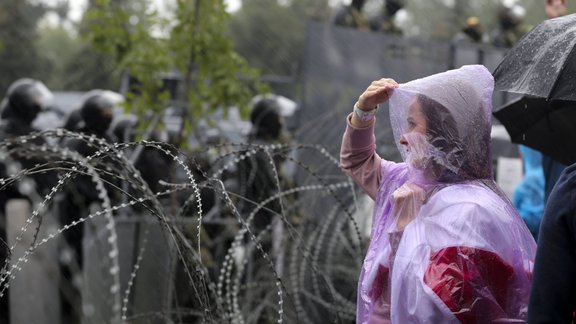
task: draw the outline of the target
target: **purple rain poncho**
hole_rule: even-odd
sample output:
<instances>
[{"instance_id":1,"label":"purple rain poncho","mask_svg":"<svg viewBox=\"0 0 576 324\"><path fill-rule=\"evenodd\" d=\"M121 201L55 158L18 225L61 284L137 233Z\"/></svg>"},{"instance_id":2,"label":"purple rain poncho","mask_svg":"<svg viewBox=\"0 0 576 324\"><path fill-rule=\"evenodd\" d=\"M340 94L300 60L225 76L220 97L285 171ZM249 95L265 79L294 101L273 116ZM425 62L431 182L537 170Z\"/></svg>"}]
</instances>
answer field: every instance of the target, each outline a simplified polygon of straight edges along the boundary
<instances>
[{"instance_id":1,"label":"purple rain poncho","mask_svg":"<svg viewBox=\"0 0 576 324\"><path fill-rule=\"evenodd\" d=\"M436 323L522 322L526 320L530 282L536 244L526 226L514 208L493 180L490 145L493 77L484 66L474 65L437 74L403 84L393 91L389 102L391 122L396 142L403 136L408 145L398 145L405 163L397 163L381 160L381 177L374 210L370 244L361 271L358 288L357 323ZM414 105L420 106L427 123L426 135L407 132L409 113Z\"/></svg>"}]
</instances>

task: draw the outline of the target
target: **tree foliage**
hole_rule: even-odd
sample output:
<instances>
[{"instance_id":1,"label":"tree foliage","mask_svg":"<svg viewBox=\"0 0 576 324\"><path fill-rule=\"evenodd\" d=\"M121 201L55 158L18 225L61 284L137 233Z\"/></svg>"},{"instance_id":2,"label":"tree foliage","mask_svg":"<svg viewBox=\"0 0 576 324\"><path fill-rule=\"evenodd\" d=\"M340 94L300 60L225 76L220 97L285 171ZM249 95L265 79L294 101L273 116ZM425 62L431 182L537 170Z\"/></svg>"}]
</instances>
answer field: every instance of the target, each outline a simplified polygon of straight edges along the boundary
<instances>
[{"instance_id":1,"label":"tree foliage","mask_svg":"<svg viewBox=\"0 0 576 324\"><path fill-rule=\"evenodd\" d=\"M47 65L48 73L43 80L46 85L53 91L86 91L92 89L111 89L115 90L119 88L119 77L114 72L114 62L105 54L100 53L95 50L84 41L73 35L70 31L61 25L42 28L39 32L38 48L41 49L41 53Z\"/></svg>"},{"instance_id":2,"label":"tree foliage","mask_svg":"<svg viewBox=\"0 0 576 324\"><path fill-rule=\"evenodd\" d=\"M2 0L0 3L0 72L0 91L4 92L12 82L19 78L28 77L42 79L49 73L46 62L36 46L36 42L38 38L37 27L37 23L46 11L46 7L23 0Z\"/></svg>"},{"instance_id":3,"label":"tree foliage","mask_svg":"<svg viewBox=\"0 0 576 324\"><path fill-rule=\"evenodd\" d=\"M161 77L164 73L174 72L181 76L181 86L176 96L177 103L185 107L185 131L189 132L196 118L220 108L225 108L233 105L241 107L245 113L249 102L255 91L263 91L264 87L259 83L257 70L250 68L243 58L234 51L232 44L226 34L229 17L222 1L206 0L177 0L174 11L167 16L160 15L157 11L147 10L147 1L142 2L141 11L137 12L124 3L107 0L97 0L86 15L86 37L96 48L113 55L119 69L129 72L132 77L138 81L137 95L129 96L129 103L133 111L142 116L150 112L160 114L168 105L170 99L167 92L162 88Z\"/></svg>"}]
</instances>

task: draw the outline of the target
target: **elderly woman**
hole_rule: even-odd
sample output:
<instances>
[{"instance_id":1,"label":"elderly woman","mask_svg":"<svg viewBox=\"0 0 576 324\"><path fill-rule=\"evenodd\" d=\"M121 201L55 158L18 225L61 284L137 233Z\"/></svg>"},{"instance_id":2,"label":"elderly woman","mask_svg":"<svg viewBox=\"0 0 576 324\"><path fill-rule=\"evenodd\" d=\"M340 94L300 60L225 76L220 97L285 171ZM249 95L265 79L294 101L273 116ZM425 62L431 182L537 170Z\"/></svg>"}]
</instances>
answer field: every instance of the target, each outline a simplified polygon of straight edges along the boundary
<instances>
[{"instance_id":1,"label":"elderly woman","mask_svg":"<svg viewBox=\"0 0 576 324\"><path fill-rule=\"evenodd\" d=\"M376 80L361 94L350 115L341 148L341 167L376 201L370 243L361 271L358 287L357 323L473 323L526 321L531 271L536 246L533 238L517 212L492 178L490 143L493 79L484 66L474 65L441 73L400 85L391 79ZM392 127L404 161L399 163L384 160L375 152L374 117L378 105L388 100Z\"/></svg>"}]
</instances>

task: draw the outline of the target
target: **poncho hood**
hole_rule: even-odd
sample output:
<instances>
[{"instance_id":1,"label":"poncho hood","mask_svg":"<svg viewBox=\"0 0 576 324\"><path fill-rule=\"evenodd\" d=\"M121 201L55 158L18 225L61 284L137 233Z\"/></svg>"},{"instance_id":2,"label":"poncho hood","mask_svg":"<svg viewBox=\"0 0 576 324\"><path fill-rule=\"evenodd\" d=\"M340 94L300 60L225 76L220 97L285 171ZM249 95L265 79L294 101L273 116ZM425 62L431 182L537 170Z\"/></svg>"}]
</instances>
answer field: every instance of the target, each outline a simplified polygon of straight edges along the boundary
<instances>
[{"instance_id":1,"label":"poncho hood","mask_svg":"<svg viewBox=\"0 0 576 324\"><path fill-rule=\"evenodd\" d=\"M488 70L482 65L468 65L456 70L452 70L402 84L392 94L389 105L390 117L394 135L398 144L402 135L406 133L409 108L416 99L420 104L428 122L427 143L424 143L417 138L406 138L416 148L409 153L404 145L397 144L405 162L412 162L415 154L425 155L429 164L434 164L436 169L441 168L441 172L437 172L433 179L442 182L455 182L465 180L492 178L492 163L490 145L492 102L492 95L494 87L494 79Z\"/></svg>"}]
</instances>

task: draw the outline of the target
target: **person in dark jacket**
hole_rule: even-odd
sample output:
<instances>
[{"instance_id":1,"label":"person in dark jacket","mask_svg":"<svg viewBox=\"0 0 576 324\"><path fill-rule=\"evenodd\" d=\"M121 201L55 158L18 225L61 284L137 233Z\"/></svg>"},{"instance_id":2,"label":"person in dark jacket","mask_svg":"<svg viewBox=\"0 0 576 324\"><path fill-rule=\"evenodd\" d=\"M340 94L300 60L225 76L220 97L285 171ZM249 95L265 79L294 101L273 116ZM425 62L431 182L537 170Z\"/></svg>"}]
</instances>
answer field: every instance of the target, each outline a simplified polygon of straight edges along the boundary
<instances>
[{"instance_id":1,"label":"person in dark jacket","mask_svg":"<svg viewBox=\"0 0 576 324\"><path fill-rule=\"evenodd\" d=\"M530 297L528 308L528 323L576 323L576 175L576 164L566 166L545 155L543 155L543 164L546 180L546 205L541 222ZM567 13L567 0L545 0L545 12L550 19L562 16Z\"/></svg>"},{"instance_id":2,"label":"person in dark jacket","mask_svg":"<svg viewBox=\"0 0 576 324\"><path fill-rule=\"evenodd\" d=\"M575 163L564 170L551 193L545 209L539 233L539 237L533 275L533 279L528 310L528 323L574 323L576 308L576 166Z\"/></svg>"},{"instance_id":3,"label":"person in dark jacket","mask_svg":"<svg viewBox=\"0 0 576 324\"><path fill-rule=\"evenodd\" d=\"M280 152L270 152L270 155L258 148L255 153L240 161L238 165L238 178L240 193L246 200L240 203L241 209L245 212L251 211L260 203L281 191L277 184L286 185L288 180L282 171L285 158ZM286 144L290 141L284 129L284 114L281 102L277 96L271 95L258 98L254 100L250 117L252 127L247 139L249 144L260 146L276 144ZM265 228L271 221L275 213L280 213L280 203L276 200L268 204L255 215L252 225L259 231Z\"/></svg>"},{"instance_id":4,"label":"person in dark jacket","mask_svg":"<svg viewBox=\"0 0 576 324\"><path fill-rule=\"evenodd\" d=\"M38 130L32 126L32 123L40 112L48 106L52 98L52 94L41 81L26 78L15 81L9 88L6 96L1 105L0 140L4 140L27 135ZM54 173L44 172L31 177L35 186L34 190L36 194L41 195L45 194L52 186L56 181L56 177ZM21 192L17 185L0 189L0 216L4 213L5 204L9 199L16 198L29 198L26 193ZM44 159L34 156L24 156L17 154L12 154L9 160L17 164L18 169L28 169L38 164L45 162ZM10 167L7 161L0 161L0 178L6 178L8 175L7 168ZM42 136L37 138L26 143L39 146L46 143ZM8 150L15 147L7 147Z\"/></svg>"},{"instance_id":5,"label":"person in dark jacket","mask_svg":"<svg viewBox=\"0 0 576 324\"><path fill-rule=\"evenodd\" d=\"M40 111L48 106L52 97L52 92L40 81L26 78L15 81L8 89L6 96L0 105L1 112L0 135L0 141L30 134L37 130L32 127L32 123L36 118ZM5 209L7 202L11 199L30 199L29 193L21 191L18 184L4 187L0 191L0 268L5 266L5 261L9 254L8 251L9 247L6 240L5 225L6 220ZM18 155L13 155L8 159L0 160L0 178L8 177L8 168L14 166L9 163L18 164L19 168L27 169L42 161L35 157L26 157ZM32 177L37 195L42 194L49 190L55 182L55 175L51 173L43 173ZM0 323L8 323L9 315L8 294L4 292L4 296L0 298ZM39 136L29 144L41 145L46 142Z\"/></svg>"},{"instance_id":6,"label":"person in dark jacket","mask_svg":"<svg viewBox=\"0 0 576 324\"><path fill-rule=\"evenodd\" d=\"M485 43L488 41L488 37L484 32L482 26L478 17L472 16L467 17L461 30L453 37L453 41L457 43L465 42L468 43Z\"/></svg>"},{"instance_id":7,"label":"person in dark jacket","mask_svg":"<svg viewBox=\"0 0 576 324\"><path fill-rule=\"evenodd\" d=\"M172 162L172 158L158 149L144 146L136 146L133 151L129 152L129 159L133 162L136 169L138 169L144 181L146 182L154 194L164 188L158 183L162 180L171 182L170 173ZM138 125L137 117L133 115L119 116L112 124L111 128L116 142L123 143L134 142L136 139L136 129ZM143 139L153 141L159 141L159 135L153 132L149 137Z\"/></svg>"},{"instance_id":8,"label":"person in dark jacket","mask_svg":"<svg viewBox=\"0 0 576 324\"><path fill-rule=\"evenodd\" d=\"M352 28L363 31L368 31L370 26L369 20L362 11L364 6L365 0L352 0L351 4L342 6L337 12L334 19L334 25L339 26Z\"/></svg>"},{"instance_id":9,"label":"person in dark jacket","mask_svg":"<svg viewBox=\"0 0 576 324\"><path fill-rule=\"evenodd\" d=\"M65 241L69 248L64 248L62 254L69 255L61 265L62 277L67 280L62 281L61 291L67 291L68 295L63 297L62 316L66 322L77 323L81 317L80 310L81 301L80 288L75 285L75 278L80 275L83 267L83 248L82 243L84 235L83 224L71 227L62 232ZM90 176L77 174L64 190L62 198L58 202L59 216L62 227L89 215L91 204L101 202L98 191ZM114 102L103 92L90 94L83 102L80 111L81 120L79 124L84 126L75 131L88 135L93 135L112 144L112 138L107 132L113 117ZM61 145L86 157L90 157L98 151L98 147L77 138L66 138ZM95 158L90 163L106 163L106 158ZM106 186L108 195L112 196L116 191L110 186ZM114 180L103 174L99 175L107 181L114 183Z\"/></svg>"},{"instance_id":10,"label":"person in dark jacket","mask_svg":"<svg viewBox=\"0 0 576 324\"><path fill-rule=\"evenodd\" d=\"M405 6L402 0L386 0L379 14L374 16L370 18L370 30L377 32L381 32L389 34L402 35L403 33L402 29L397 26L395 22L395 18L397 13Z\"/></svg>"},{"instance_id":11,"label":"person in dark jacket","mask_svg":"<svg viewBox=\"0 0 576 324\"><path fill-rule=\"evenodd\" d=\"M491 35L491 41L493 46L504 48L510 48L527 32L531 29L531 26L524 22L525 9L519 5L515 5L511 7L504 6L500 10L498 16L499 28L493 31Z\"/></svg>"},{"instance_id":12,"label":"person in dark jacket","mask_svg":"<svg viewBox=\"0 0 576 324\"><path fill-rule=\"evenodd\" d=\"M79 219L83 213L88 213L89 205L100 200L95 185L89 176L83 175L77 175L71 186L67 187L66 194L68 198L62 202L60 217L63 226ZM84 126L77 131L89 135L94 135L111 143L113 139L106 133L112 121L114 104L110 99L103 95L96 94L87 98L80 109L80 113ZM74 226L63 233L76 252L77 261L82 265L82 226ZM62 145L76 152L87 158L97 152L97 148L80 139L73 138L64 141Z\"/></svg>"},{"instance_id":13,"label":"person in dark jacket","mask_svg":"<svg viewBox=\"0 0 576 324\"><path fill-rule=\"evenodd\" d=\"M52 94L41 81L26 78L17 80L9 87L6 98L1 102L0 140L3 140L27 135L38 130L33 127L32 123L40 112L48 106L52 98ZM55 183L55 175L48 173L33 176L35 187L35 191L41 195L51 188L51 185ZM23 198L24 196L18 192L18 188L8 188L0 192L0 213L3 213L6 200L10 198ZM37 157L27 157L16 155L12 157L15 162L19 163L21 168L30 168L43 161ZM5 161L0 161L0 177L7 177ZM38 137L29 143L40 146L46 143L42 137Z\"/></svg>"}]
</instances>

